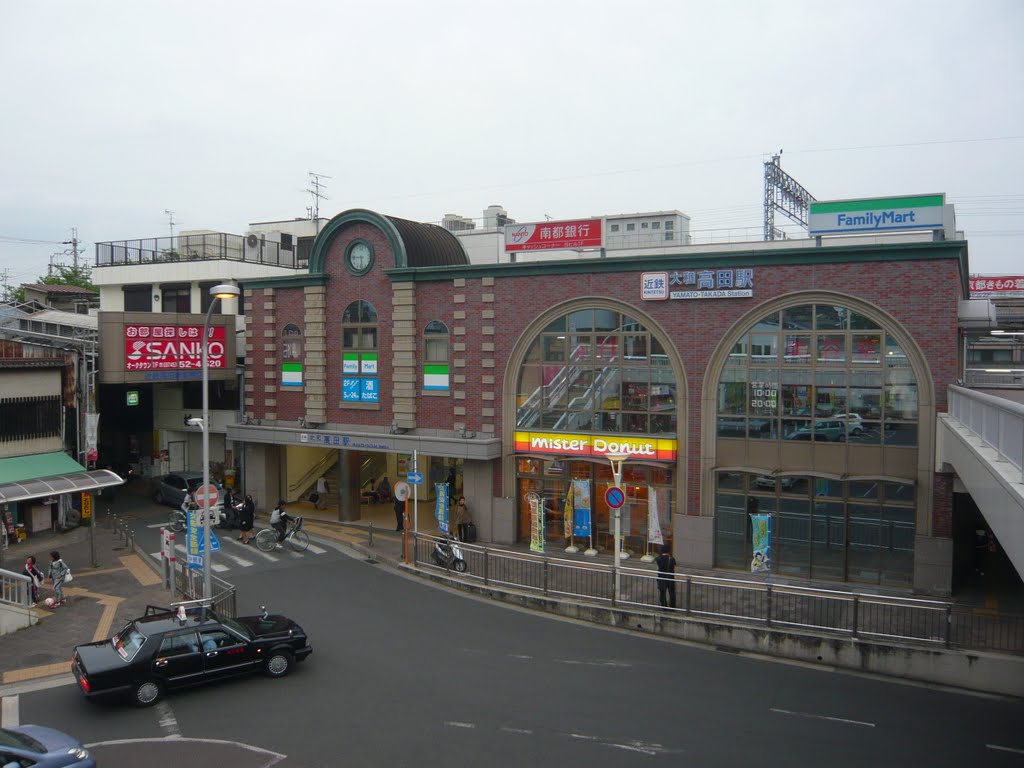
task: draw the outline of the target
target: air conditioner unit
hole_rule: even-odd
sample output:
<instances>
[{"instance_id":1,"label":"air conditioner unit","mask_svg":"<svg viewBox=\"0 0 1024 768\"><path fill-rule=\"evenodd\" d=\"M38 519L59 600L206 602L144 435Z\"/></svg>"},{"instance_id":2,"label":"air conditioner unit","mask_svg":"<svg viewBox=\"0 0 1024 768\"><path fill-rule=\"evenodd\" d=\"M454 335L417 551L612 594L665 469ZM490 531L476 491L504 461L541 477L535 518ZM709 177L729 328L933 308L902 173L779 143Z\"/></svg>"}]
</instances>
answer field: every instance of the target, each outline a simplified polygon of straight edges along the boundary
<instances>
[{"instance_id":1,"label":"air conditioner unit","mask_svg":"<svg viewBox=\"0 0 1024 768\"><path fill-rule=\"evenodd\" d=\"M260 261L262 254L262 241L260 237L254 233L250 233L245 238L245 260L250 261Z\"/></svg>"}]
</instances>

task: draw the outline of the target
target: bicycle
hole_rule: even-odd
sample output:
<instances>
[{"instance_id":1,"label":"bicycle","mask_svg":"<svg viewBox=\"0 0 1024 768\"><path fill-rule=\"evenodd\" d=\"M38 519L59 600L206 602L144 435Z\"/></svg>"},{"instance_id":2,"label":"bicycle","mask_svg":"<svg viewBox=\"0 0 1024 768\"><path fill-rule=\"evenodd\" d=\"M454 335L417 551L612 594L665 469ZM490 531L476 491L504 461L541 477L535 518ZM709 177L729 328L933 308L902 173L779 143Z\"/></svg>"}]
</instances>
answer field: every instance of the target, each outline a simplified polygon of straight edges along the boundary
<instances>
[{"instance_id":1,"label":"bicycle","mask_svg":"<svg viewBox=\"0 0 1024 768\"><path fill-rule=\"evenodd\" d=\"M302 528L304 517L292 517L289 521L284 540L288 542L292 549L297 552L305 551L311 543L308 534ZM269 552L275 548L278 543L278 531L273 528L267 528L259 531L255 538L257 548L265 552Z\"/></svg>"}]
</instances>

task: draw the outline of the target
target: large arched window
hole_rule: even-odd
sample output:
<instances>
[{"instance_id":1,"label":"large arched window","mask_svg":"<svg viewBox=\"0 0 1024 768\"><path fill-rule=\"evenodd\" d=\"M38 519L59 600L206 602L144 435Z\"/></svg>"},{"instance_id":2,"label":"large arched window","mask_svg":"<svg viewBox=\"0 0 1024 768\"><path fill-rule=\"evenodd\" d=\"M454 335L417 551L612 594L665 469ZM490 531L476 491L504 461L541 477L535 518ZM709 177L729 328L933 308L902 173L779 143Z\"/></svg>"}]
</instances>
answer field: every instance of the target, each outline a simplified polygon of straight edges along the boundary
<instances>
[{"instance_id":1,"label":"large arched window","mask_svg":"<svg viewBox=\"0 0 1024 768\"><path fill-rule=\"evenodd\" d=\"M301 328L297 324L289 323L282 328L281 349L281 385L286 388L299 388L303 386L303 336Z\"/></svg>"},{"instance_id":2,"label":"large arched window","mask_svg":"<svg viewBox=\"0 0 1024 768\"><path fill-rule=\"evenodd\" d=\"M449 330L445 323L436 320L428 323L424 330L424 350L423 383L424 389L433 392L448 392L450 387Z\"/></svg>"},{"instance_id":3,"label":"large arched window","mask_svg":"<svg viewBox=\"0 0 1024 768\"><path fill-rule=\"evenodd\" d=\"M347 306L342 316L342 402L379 402L378 353L378 318L376 310L369 302L358 299Z\"/></svg>"},{"instance_id":4,"label":"large arched window","mask_svg":"<svg viewBox=\"0 0 1024 768\"><path fill-rule=\"evenodd\" d=\"M915 374L895 332L866 315L835 303L806 303L767 313L753 324L732 347L717 383L717 470L715 474L715 566L748 570L751 566L751 514L770 515L772 572L806 578L903 586L912 585L916 506L915 482L917 465L918 387Z\"/></svg>"}]
</instances>

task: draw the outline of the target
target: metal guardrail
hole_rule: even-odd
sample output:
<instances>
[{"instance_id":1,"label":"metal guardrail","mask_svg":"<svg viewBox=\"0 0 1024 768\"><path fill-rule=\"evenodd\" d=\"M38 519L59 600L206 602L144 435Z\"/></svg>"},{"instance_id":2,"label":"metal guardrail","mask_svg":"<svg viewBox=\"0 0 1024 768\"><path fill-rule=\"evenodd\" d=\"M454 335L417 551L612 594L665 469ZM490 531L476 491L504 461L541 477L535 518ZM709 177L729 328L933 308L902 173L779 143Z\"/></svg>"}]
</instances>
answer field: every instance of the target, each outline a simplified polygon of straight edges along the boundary
<instances>
[{"instance_id":1,"label":"metal guardrail","mask_svg":"<svg viewBox=\"0 0 1024 768\"><path fill-rule=\"evenodd\" d=\"M180 594L187 600L194 600L203 596L203 571L195 569L189 569L186 563L180 561L175 561L173 569L175 592ZM236 587L211 574L211 584L214 592L212 606L215 611L225 617L232 618L236 617Z\"/></svg>"},{"instance_id":2,"label":"metal guardrail","mask_svg":"<svg viewBox=\"0 0 1024 768\"><path fill-rule=\"evenodd\" d=\"M261 238L251 239L245 236L223 233L208 233L170 237L145 238L95 243L96 254L95 267L141 264L210 260L214 259L251 262L261 264L295 268L307 266L299 259L297 250L282 248L279 243Z\"/></svg>"},{"instance_id":3,"label":"metal guardrail","mask_svg":"<svg viewBox=\"0 0 1024 768\"><path fill-rule=\"evenodd\" d=\"M1017 389L1024 388L1024 370L1017 369L1002 371L975 369L965 369L964 374L964 383L969 387L1013 388Z\"/></svg>"},{"instance_id":4,"label":"metal guardrail","mask_svg":"<svg viewBox=\"0 0 1024 768\"><path fill-rule=\"evenodd\" d=\"M948 414L997 452L999 460L1008 462L1021 472L1021 478L1024 482L1024 405L983 393L952 385L948 389Z\"/></svg>"},{"instance_id":5,"label":"metal guardrail","mask_svg":"<svg viewBox=\"0 0 1024 768\"><path fill-rule=\"evenodd\" d=\"M920 643L934 646L1024 654L1024 616L1003 614L948 602L878 595L679 573L675 577L677 607L660 607L655 568L621 567L619 595L615 595L615 572L610 564L556 558L460 543L468 568L460 575L438 566L430 556L437 538L420 534L415 536L414 563L463 580L542 594L549 597L577 599L619 607L656 609L690 617L751 623L767 627L783 627L860 638Z\"/></svg>"},{"instance_id":6,"label":"metal guardrail","mask_svg":"<svg viewBox=\"0 0 1024 768\"><path fill-rule=\"evenodd\" d=\"M31 582L30 578L22 574L0 569L0 603L4 603L28 608L31 604Z\"/></svg>"}]
</instances>

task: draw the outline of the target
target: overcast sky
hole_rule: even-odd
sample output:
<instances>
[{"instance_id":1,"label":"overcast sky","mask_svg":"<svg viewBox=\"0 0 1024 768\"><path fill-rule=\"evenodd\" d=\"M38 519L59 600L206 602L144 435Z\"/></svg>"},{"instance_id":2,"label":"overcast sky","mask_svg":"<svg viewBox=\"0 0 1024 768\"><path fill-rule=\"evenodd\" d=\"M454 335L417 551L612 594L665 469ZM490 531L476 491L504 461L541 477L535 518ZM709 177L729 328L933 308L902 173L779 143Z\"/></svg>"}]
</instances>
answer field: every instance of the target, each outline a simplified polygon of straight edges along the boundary
<instances>
[{"instance_id":1,"label":"overcast sky","mask_svg":"<svg viewBox=\"0 0 1024 768\"><path fill-rule=\"evenodd\" d=\"M91 264L94 242L168 235L168 209L180 228L244 233L247 223L307 216L309 170L328 175L323 217L357 206L420 221L439 221L446 212L477 218L488 204L501 204L519 221L672 209L689 213L697 239L726 234L760 239L764 161L783 148L782 166L820 200L945 191L969 240L971 272L1024 274L1024 3L1017 0L846 3L606 0L529 2L217 2L92 2L0 0L0 275L12 286L38 278L76 226Z\"/></svg>"}]
</instances>

